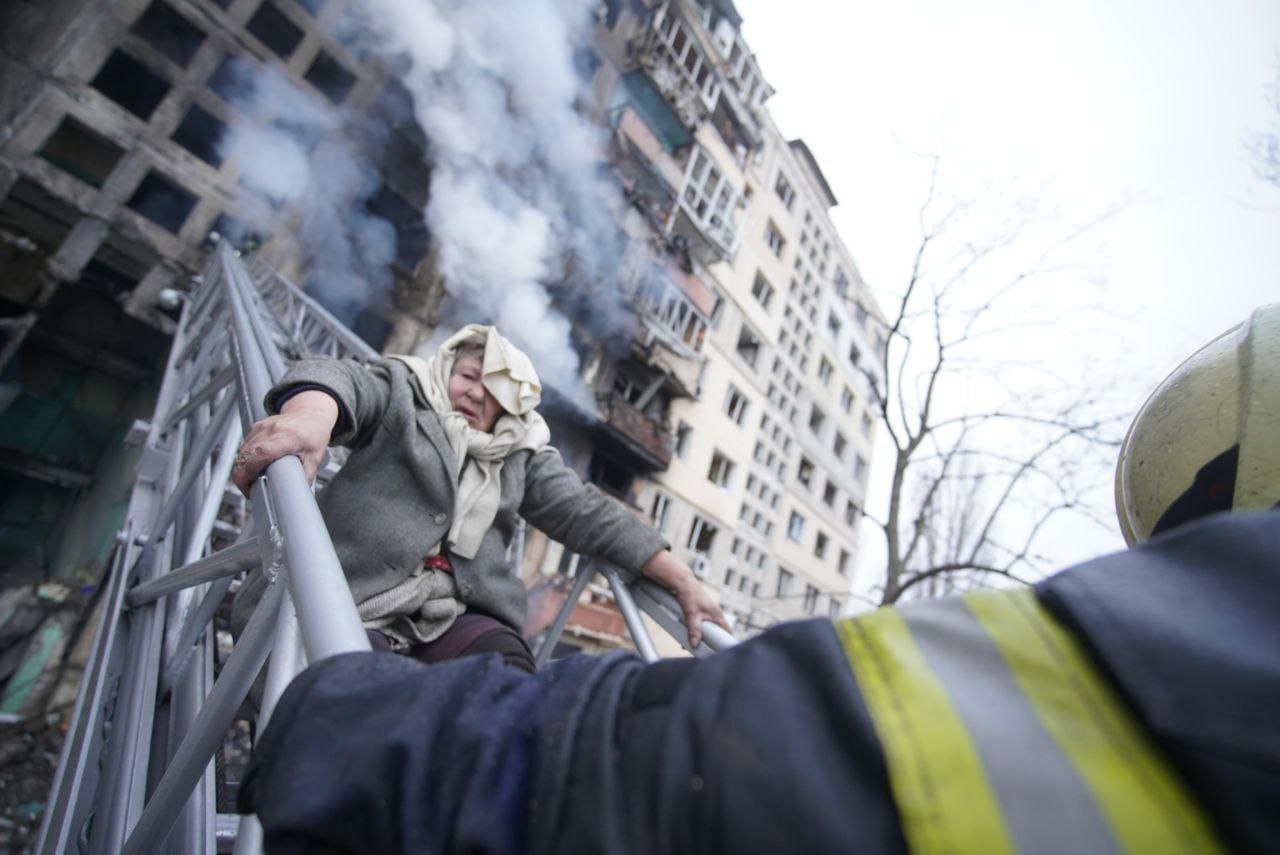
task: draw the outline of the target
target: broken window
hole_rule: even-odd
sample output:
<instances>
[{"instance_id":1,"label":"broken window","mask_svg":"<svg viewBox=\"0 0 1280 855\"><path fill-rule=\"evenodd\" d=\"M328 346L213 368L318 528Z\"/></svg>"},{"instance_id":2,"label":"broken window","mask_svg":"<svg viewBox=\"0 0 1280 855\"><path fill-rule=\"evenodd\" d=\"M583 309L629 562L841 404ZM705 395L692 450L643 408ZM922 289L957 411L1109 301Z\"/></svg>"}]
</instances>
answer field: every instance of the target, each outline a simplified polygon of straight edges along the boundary
<instances>
[{"instance_id":1,"label":"broken window","mask_svg":"<svg viewBox=\"0 0 1280 855\"><path fill-rule=\"evenodd\" d=\"M802 456L798 465L797 476L800 483L807 487L810 486L814 468L813 462Z\"/></svg>"},{"instance_id":2,"label":"broken window","mask_svg":"<svg viewBox=\"0 0 1280 855\"><path fill-rule=\"evenodd\" d=\"M660 534L664 532L670 505L670 498L661 493L655 493L652 504L650 515L653 526Z\"/></svg>"},{"instance_id":3,"label":"broken window","mask_svg":"<svg viewBox=\"0 0 1280 855\"><path fill-rule=\"evenodd\" d=\"M145 120L149 118L170 89L169 83L128 54L116 48L109 56L91 82L92 86L130 112Z\"/></svg>"},{"instance_id":4,"label":"broken window","mask_svg":"<svg viewBox=\"0 0 1280 855\"><path fill-rule=\"evenodd\" d=\"M820 431L825 421L825 414L819 406L815 405L812 408L809 423L809 427L812 432L816 434Z\"/></svg>"},{"instance_id":5,"label":"broken window","mask_svg":"<svg viewBox=\"0 0 1280 855\"><path fill-rule=\"evenodd\" d=\"M766 243L775 256L781 258L785 247L785 241L781 233L773 222L769 221L766 226L764 237Z\"/></svg>"},{"instance_id":6,"label":"broken window","mask_svg":"<svg viewBox=\"0 0 1280 855\"><path fill-rule=\"evenodd\" d=\"M634 474L610 458L598 453L593 455L588 464L588 480L615 495L622 497L626 496L631 489L634 479Z\"/></svg>"},{"instance_id":7,"label":"broken window","mask_svg":"<svg viewBox=\"0 0 1280 855\"><path fill-rule=\"evenodd\" d=\"M252 90L252 66L241 58L227 54L207 80L207 87L226 102L234 102L250 94Z\"/></svg>"},{"instance_id":8,"label":"broken window","mask_svg":"<svg viewBox=\"0 0 1280 855\"><path fill-rule=\"evenodd\" d=\"M783 173L780 170L775 185L775 190L776 194L787 210L791 210L796 197L795 192Z\"/></svg>"},{"instance_id":9,"label":"broken window","mask_svg":"<svg viewBox=\"0 0 1280 855\"><path fill-rule=\"evenodd\" d=\"M326 51L321 50L317 54L310 67L303 77L331 102L336 105L342 102L354 86L356 79L355 75Z\"/></svg>"},{"instance_id":10,"label":"broken window","mask_svg":"<svg viewBox=\"0 0 1280 855\"><path fill-rule=\"evenodd\" d=\"M675 432L675 437L674 452L677 457L684 458L688 451L691 437L692 429L687 423L681 422L678 426Z\"/></svg>"},{"instance_id":11,"label":"broken window","mask_svg":"<svg viewBox=\"0 0 1280 855\"><path fill-rule=\"evenodd\" d=\"M154 0L132 26L130 30L138 35L158 52L182 67L187 67L207 35L163 0Z\"/></svg>"},{"instance_id":12,"label":"broken window","mask_svg":"<svg viewBox=\"0 0 1280 855\"><path fill-rule=\"evenodd\" d=\"M284 59L289 58L303 38L303 30L298 26L270 0L265 0L246 24L246 30L256 37L271 51Z\"/></svg>"},{"instance_id":13,"label":"broken window","mask_svg":"<svg viewBox=\"0 0 1280 855\"><path fill-rule=\"evenodd\" d=\"M751 292L754 298L759 302L762 307L767 309L774 293L774 289L767 281L761 273L757 271Z\"/></svg>"},{"instance_id":14,"label":"broken window","mask_svg":"<svg viewBox=\"0 0 1280 855\"><path fill-rule=\"evenodd\" d=\"M723 488L727 488L736 465L717 450L713 455L707 477L709 481Z\"/></svg>"},{"instance_id":15,"label":"broken window","mask_svg":"<svg viewBox=\"0 0 1280 855\"><path fill-rule=\"evenodd\" d=\"M726 414L738 425L742 425L744 421L748 407L748 400L744 394L730 383L726 394L725 409Z\"/></svg>"},{"instance_id":16,"label":"broken window","mask_svg":"<svg viewBox=\"0 0 1280 855\"><path fill-rule=\"evenodd\" d=\"M226 125L219 119L198 105L192 104L170 138L205 162L216 168L220 167L224 159L219 149L219 144L226 130Z\"/></svg>"},{"instance_id":17,"label":"broken window","mask_svg":"<svg viewBox=\"0 0 1280 855\"><path fill-rule=\"evenodd\" d=\"M689 538L687 542L688 548L698 553L706 554L710 551L715 537L718 532L718 527L699 516L695 515L691 528Z\"/></svg>"},{"instance_id":18,"label":"broken window","mask_svg":"<svg viewBox=\"0 0 1280 855\"><path fill-rule=\"evenodd\" d=\"M390 222L395 232L396 246L396 264L409 272L413 271L426 253L430 243L431 236L425 222L423 211L411 204L384 184L366 203L366 209L374 215Z\"/></svg>"},{"instance_id":19,"label":"broken window","mask_svg":"<svg viewBox=\"0 0 1280 855\"><path fill-rule=\"evenodd\" d=\"M744 323L741 329L736 348L737 355L752 368L756 368L758 357L761 347L760 339L750 330L748 326Z\"/></svg>"},{"instance_id":20,"label":"broken window","mask_svg":"<svg viewBox=\"0 0 1280 855\"><path fill-rule=\"evenodd\" d=\"M196 196L154 170L150 170L128 202L128 207L170 232L177 233L198 201Z\"/></svg>"},{"instance_id":21,"label":"broken window","mask_svg":"<svg viewBox=\"0 0 1280 855\"><path fill-rule=\"evenodd\" d=\"M60 124L48 138L38 152L39 156L93 187L101 187L124 152L122 148L70 116L64 116Z\"/></svg>"}]
</instances>

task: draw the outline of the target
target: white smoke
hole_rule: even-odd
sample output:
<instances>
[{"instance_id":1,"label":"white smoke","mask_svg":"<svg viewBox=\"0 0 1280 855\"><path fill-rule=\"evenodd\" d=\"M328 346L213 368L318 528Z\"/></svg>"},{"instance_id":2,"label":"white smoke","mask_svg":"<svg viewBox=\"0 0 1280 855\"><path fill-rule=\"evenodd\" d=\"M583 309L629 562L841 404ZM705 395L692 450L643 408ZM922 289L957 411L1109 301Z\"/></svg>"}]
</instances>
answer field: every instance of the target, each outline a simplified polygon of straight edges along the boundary
<instances>
[{"instance_id":1,"label":"white smoke","mask_svg":"<svg viewBox=\"0 0 1280 855\"><path fill-rule=\"evenodd\" d=\"M604 147L603 133L574 109L582 84L573 66L573 47L590 22L595 0L368 0L369 22L387 53L408 61L401 77L414 99L416 117L427 135L432 159L432 187L425 218L437 244L440 270L459 305L457 321L490 320L530 354L547 384L580 400L586 398L578 377L578 361L570 339L571 322L555 308L548 287L582 288L609 296L623 245L614 214L621 202L612 184L597 174ZM593 306L597 333L622 331L606 299Z\"/></svg>"},{"instance_id":2,"label":"white smoke","mask_svg":"<svg viewBox=\"0 0 1280 855\"><path fill-rule=\"evenodd\" d=\"M363 204L378 190L379 178L366 152L342 134L345 118L342 112L291 82L279 69L268 67L249 76L246 69L234 103L243 119L228 129L219 144L223 157L234 158L241 171L241 186L267 204L246 204L240 211L250 218L249 226L265 230L272 227L270 207L288 202L299 218L291 227L305 255L310 274L308 289L344 321L350 321L360 309L388 293L391 286L390 265L396 254L395 232L390 223L368 212Z\"/></svg>"}]
</instances>

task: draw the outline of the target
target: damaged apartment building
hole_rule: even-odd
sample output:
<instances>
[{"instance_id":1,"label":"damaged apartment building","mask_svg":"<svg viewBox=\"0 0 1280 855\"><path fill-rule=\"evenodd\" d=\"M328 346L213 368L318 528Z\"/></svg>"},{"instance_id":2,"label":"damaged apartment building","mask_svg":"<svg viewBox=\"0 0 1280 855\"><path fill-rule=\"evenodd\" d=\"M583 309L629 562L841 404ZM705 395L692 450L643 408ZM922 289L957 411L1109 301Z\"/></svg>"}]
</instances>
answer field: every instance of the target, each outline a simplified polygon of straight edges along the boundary
<instances>
[{"instance_id":1,"label":"damaged apartment building","mask_svg":"<svg viewBox=\"0 0 1280 855\"><path fill-rule=\"evenodd\" d=\"M450 297L423 214L431 192L431 143L413 117L413 94L350 24L348 0L14 0L0 10L0 532L0 589L41 588L40 608L59 617L58 632L70 640L106 568L128 497L136 455L129 428L151 410L174 320L215 231L314 294L369 343L385 352L411 352L434 334ZM597 341L586 327L574 331L584 382L594 395L595 414L548 408L554 442L580 474L651 520L721 599L742 635L789 617L840 612L850 589L875 424L868 387L883 352L882 319L828 215L836 200L808 146L783 137L764 106L772 92L742 35L732 0L601 2L573 56L584 86L577 106L603 128L599 159L626 199L618 225L629 240L616 266L634 328L630 341ZM391 256L371 274L385 283L359 299L332 297L296 236L309 220L306 200L244 192L250 165L221 143L258 105L245 94L271 74L361 123L359 129L283 119L313 154L326 134L341 133L377 177L343 212L391 224ZM563 573L575 560L535 532L528 536L523 569L532 590L529 632L536 633L563 599ZM599 593L583 600L565 640L587 650L625 644L621 620ZM0 709L21 710L29 689L7 685ZM10 652L27 644L10 622L0 628ZM15 653L2 662L6 679L22 664Z\"/></svg>"}]
</instances>

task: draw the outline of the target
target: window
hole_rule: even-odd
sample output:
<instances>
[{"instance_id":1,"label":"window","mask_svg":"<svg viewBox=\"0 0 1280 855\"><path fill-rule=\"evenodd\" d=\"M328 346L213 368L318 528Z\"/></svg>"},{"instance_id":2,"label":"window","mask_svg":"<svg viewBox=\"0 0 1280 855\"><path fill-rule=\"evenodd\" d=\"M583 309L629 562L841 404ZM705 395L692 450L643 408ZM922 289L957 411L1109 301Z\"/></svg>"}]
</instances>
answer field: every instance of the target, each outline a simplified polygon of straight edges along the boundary
<instances>
[{"instance_id":1,"label":"window","mask_svg":"<svg viewBox=\"0 0 1280 855\"><path fill-rule=\"evenodd\" d=\"M152 169L143 179L128 202L128 207L170 232L177 233L198 201L196 196Z\"/></svg>"},{"instance_id":2,"label":"window","mask_svg":"<svg viewBox=\"0 0 1280 855\"><path fill-rule=\"evenodd\" d=\"M736 348L736 352L741 359L752 368L756 368L761 346L760 340L750 329L747 325L743 324L739 336Z\"/></svg>"},{"instance_id":3,"label":"window","mask_svg":"<svg viewBox=\"0 0 1280 855\"><path fill-rule=\"evenodd\" d=\"M847 413L851 411L854 401L854 395L851 389L846 386L842 391L840 404L843 411Z\"/></svg>"},{"instance_id":4,"label":"window","mask_svg":"<svg viewBox=\"0 0 1280 855\"><path fill-rule=\"evenodd\" d=\"M652 504L650 515L653 526L659 533L663 533L666 525L670 502L670 498L661 493L655 493Z\"/></svg>"},{"instance_id":5,"label":"window","mask_svg":"<svg viewBox=\"0 0 1280 855\"><path fill-rule=\"evenodd\" d=\"M809 420L809 427L812 432L816 434L820 431L825 421L825 414L820 407L815 404L812 408Z\"/></svg>"},{"instance_id":6,"label":"window","mask_svg":"<svg viewBox=\"0 0 1280 855\"><path fill-rule=\"evenodd\" d=\"M828 538L826 534L822 532L818 532L815 540L814 555L818 558L825 558L828 545Z\"/></svg>"},{"instance_id":7,"label":"window","mask_svg":"<svg viewBox=\"0 0 1280 855\"><path fill-rule=\"evenodd\" d=\"M727 488L735 465L734 463L718 451L713 454L707 477L713 483L723 488Z\"/></svg>"},{"instance_id":8,"label":"window","mask_svg":"<svg viewBox=\"0 0 1280 855\"><path fill-rule=\"evenodd\" d=\"M188 111L171 136L171 139L216 169L222 165L223 157L219 149L219 145L227 126L220 120L196 104L192 104Z\"/></svg>"},{"instance_id":9,"label":"window","mask_svg":"<svg viewBox=\"0 0 1280 855\"><path fill-rule=\"evenodd\" d=\"M730 551L732 556L738 556L743 546L741 538L735 537L732 542Z\"/></svg>"},{"instance_id":10,"label":"window","mask_svg":"<svg viewBox=\"0 0 1280 855\"><path fill-rule=\"evenodd\" d=\"M834 507L837 491L836 485L829 480L827 480L824 487L823 494L823 502L829 506Z\"/></svg>"},{"instance_id":11,"label":"window","mask_svg":"<svg viewBox=\"0 0 1280 855\"><path fill-rule=\"evenodd\" d=\"M827 331L830 338L833 342L838 340L842 327L841 323L834 313L829 313L827 321Z\"/></svg>"},{"instance_id":12,"label":"window","mask_svg":"<svg viewBox=\"0 0 1280 855\"><path fill-rule=\"evenodd\" d=\"M205 33L162 0L154 0L130 29L158 52L182 67L186 67L205 39Z\"/></svg>"},{"instance_id":13,"label":"window","mask_svg":"<svg viewBox=\"0 0 1280 855\"><path fill-rule=\"evenodd\" d=\"M818 369L818 376L819 382L825 384L829 382L832 376L833 366L824 356L820 361Z\"/></svg>"},{"instance_id":14,"label":"window","mask_svg":"<svg viewBox=\"0 0 1280 855\"><path fill-rule=\"evenodd\" d=\"M847 446L847 440L840 431L836 431L834 435L833 450L836 457L842 459Z\"/></svg>"},{"instance_id":15,"label":"window","mask_svg":"<svg viewBox=\"0 0 1280 855\"><path fill-rule=\"evenodd\" d=\"M774 293L774 289L767 281L761 273L757 271L751 292L753 297L759 302L762 307L767 309Z\"/></svg>"},{"instance_id":16,"label":"window","mask_svg":"<svg viewBox=\"0 0 1280 855\"><path fill-rule=\"evenodd\" d=\"M790 590L794 575L780 567L778 575L776 589L776 597L783 598L789 595Z\"/></svg>"},{"instance_id":17,"label":"window","mask_svg":"<svg viewBox=\"0 0 1280 855\"><path fill-rule=\"evenodd\" d=\"M857 521L858 511L857 506L851 501L847 501L844 516L845 522L847 525L852 526L856 525Z\"/></svg>"},{"instance_id":18,"label":"window","mask_svg":"<svg viewBox=\"0 0 1280 855\"><path fill-rule=\"evenodd\" d=\"M867 473L867 460L859 453L855 458L854 467L853 471L855 479L862 481L865 477Z\"/></svg>"},{"instance_id":19,"label":"window","mask_svg":"<svg viewBox=\"0 0 1280 855\"><path fill-rule=\"evenodd\" d=\"M805 518L795 511L791 511L788 523L787 537L791 540L798 543L803 541Z\"/></svg>"},{"instance_id":20,"label":"window","mask_svg":"<svg viewBox=\"0 0 1280 855\"><path fill-rule=\"evenodd\" d=\"M834 286L837 294L843 297L847 295L849 285L849 281L847 275L843 269L837 268L834 274Z\"/></svg>"},{"instance_id":21,"label":"window","mask_svg":"<svg viewBox=\"0 0 1280 855\"><path fill-rule=\"evenodd\" d=\"M815 613L817 608L819 593L818 589L811 585L806 585L806 587L803 604L803 608L806 613L811 615Z\"/></svg>"},{"instance_id":22,"label":"window","mask_svg":"<svg viewBox=\"0 0 1280 855\"><path fill-rule=\"evenodd\" d=\"M354 86L356 79L355 75L328 53L321 49L303 77L331 102L336 105L341 103Z\"/></svg>"},{"instance_id":23,"label":"window","mask_svg":"<svg viewBox=\"0 0 1280 855\"><path fill-rule=\"evenodd\" d=\"M851 557L849 552L845 549L841 549L838 556L837 565L837 570L841 575L846 576L848 575L848 565Z\"/></svg>"},{"instance_id":24,"label":"window","mask_svg":"<svg viewBox=\"0 0 1280 855\"><path fill-rule=\"evenodd\" d=\"M810 486L814 468L813 462L803 457L800 460L797 473L797 480L806 487Z\"/></svg>"},{"instance_id":25,"label":"window","mask_svg":"<svg viewBox=\"0 0 1280 855\"><path fill-rule=\"evenodd\" d=\"M865 306L860 302L858 302L855 307L855 316L858 323L865 328L866 325L869 318L869 314Z\"/></svg>"},{"instance_id":26,"label":"window","mask_svg":"<svg viewBox=\"0 0 1280 855\"><path fill-rule=\"evenodd\" d=\"M125 151L111 141L70 116L64 116L60 124L44 143L38 155L63 170L94 187L101 187Z\"/></svg>"},{"instance_id":27,"label":"window","mask_svg":"<svg viewBox=\"0 0 1280 855\"><path fill-rule=\"evenodd\" d=\"M738 425L743 425L748 407L748 401L745 395L733 385L729 383L724 409L726 414Z\"/></svg>"},{"instance_id":28,"label":"window","mask_svg":"<svg viewBox=\"0 0 1280 855\"><path fill-rule=\"evenodd\" d=\"M833 597L829 601L828 607L829 617L834 620L840 618L842 611L842 603L837 599Z\"/></svg>"},{"instance_id":29,"label":"window","mask_svg":"<svg viewBox=\"0 0 1280 855\"><path fill-rule=\"evenodd\" d=\"M787 210L791 210L795 200L795 191L787 180L783 173L780 170L775 185L775 192Z\"/></svg>"},{"instance_id":30,"label":"window","mask_svg":"<svg viewBox=\"0 0 1280 855\"><path fill-rule=\"evenodd\" d=\"M675 442L674 453L683 460L688 452L692 430L688 423L680 422L677 427L675 434Z\"/></svg>"},{"instance_id":31,"label":"window","mask_svg":"<svg viewBox=\"0 0 1280 855\"><path fill-rule=\"evenodd\" d=\"M766 243L775 256L781 258L785 247L785 240L773 222L769 221L766 226L764 237Z\"/></svg>"},{"instance_id":32,"label":"window","mask_svg":"<svg viewBox=\"0 0 1280 855\"><path fill-rule=\"evenodd\" d=\"M860 351L856 344L851 344L849 352L849 360L852 365L857 366L859 363L861 356Z\"/></svg>"},{"instance_id":33,"label":"window","mask_svg":"<svg viewBox=\"0 0 1280 855\"><path fill-rule=\"evenodd\" d=\"M91 82L92 86L127 110L145 121L149 118L170 89L169 83L132 57L117 49L112 52Z\"/></svg>"},{"instance_id":34,"label":"window","mask_svg":"<svg viewBox=\"0 0 1280 855\"><path fill-rule=\"evenodd\" d=\"M206 81L208 88L225 101L235 101L246 96L252 91L254 70L252 65L233 55L226 55Z\"/></svg>"},{"instance_id":35,"label":"window","mask_svg":"<svg viewBox=\"0 0 1280 855\"><path fill-rule=\"evenodd\" d=\"M861 417L861 431L866 436L870 436L873 428L873 421L869 414L864 412Z\"/></svg>"},{"instance_id":36,"label":"window","mask_svg":"<svg viewBox=\"0 0 1280 855\"><path fill-rule=\"evenodd\" d=\"M733 569L727 569L725 574L724 581L724 585L727 587L731 587L735 577L735 573Z\"/></svg>"},{"instance_id":37,"label":"window","mask_svg":"<svg viewBox=\"0 0 1280 855\"><path fill-rule=\"evenodd\" d=\"M255 36L271 51L284 59L289 58L303 38L303 31L270 0L265 0L246 24L246 30Z\"/></svg>"},{"instance_id":38,"label":"window","mask_svg":"<svg viewBox=\"0 0 1280 855\"><path fill-rule=\"evenodd\" d=\"M709 552L718 531L717 527L700 516L695 515L691 528L687 545L689 549L704 554Z\"/></svg>"}]
</instances>

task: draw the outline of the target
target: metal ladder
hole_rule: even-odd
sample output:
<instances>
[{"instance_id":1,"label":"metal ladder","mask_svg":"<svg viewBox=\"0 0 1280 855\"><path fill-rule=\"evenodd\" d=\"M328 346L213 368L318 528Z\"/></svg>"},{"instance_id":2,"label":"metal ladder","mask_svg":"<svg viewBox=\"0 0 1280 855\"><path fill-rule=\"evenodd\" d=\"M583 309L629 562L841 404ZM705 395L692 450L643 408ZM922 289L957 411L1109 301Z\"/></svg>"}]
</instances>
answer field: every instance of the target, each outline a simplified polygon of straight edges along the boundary
<instances>
[{"instance_id":1,"label":"metal ladder","mask_svg":"<svg viewBox=\"0 0 1280 855\"><path fill-rule=\"evenodd\" d=\"M36 853L211 853L234 846L235 853L261 852L261 830L254 818L216 814L214 758L252 685L271 655L256 726L264 727L280 694L307 662L370 647L300 461L291 455L274 462L253 488L243 526L218 517L245 512L238 493L228 489L228 477L245 428L265 415L262 398L290 360L315 355L375 360L377 353L295 286L261 264L250 269L227 241L219 241L184 304L152 419L132 433L143 446L136 481L101 601L95 636L35 847ZM645 611L687 648L688 638L675 597L647 580L627 584L614 566L586 564L575 556L572 589L534 657L539 667L547 661L578 599L597 572L606 578L639 652L649 662L659 658L640 614ZM271 582L215 680L214 619L238 574L261 565ZM731 634L705 622L697 656L734 644ZM231 544L213 551L215 539Z\"/></svg>"}]
</instances>

